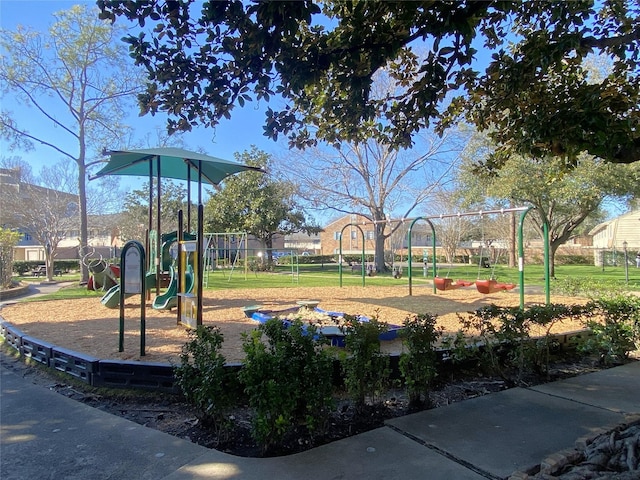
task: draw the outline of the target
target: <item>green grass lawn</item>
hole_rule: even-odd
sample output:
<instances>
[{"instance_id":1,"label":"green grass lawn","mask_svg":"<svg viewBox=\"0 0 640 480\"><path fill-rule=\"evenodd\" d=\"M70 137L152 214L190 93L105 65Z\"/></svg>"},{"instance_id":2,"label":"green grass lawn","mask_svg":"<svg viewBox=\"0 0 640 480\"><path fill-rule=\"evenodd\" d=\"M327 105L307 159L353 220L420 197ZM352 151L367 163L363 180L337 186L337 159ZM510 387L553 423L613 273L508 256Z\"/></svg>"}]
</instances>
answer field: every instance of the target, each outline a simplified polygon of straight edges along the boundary
<instances>
[{"instance_id":1,"label":"green grass lawn","mask_svg":"<svg viewBox=\"0 0 640 480\"><path fill-rule=\"evenodd\" d=\"M336 287L341 285L337 264L302 265L292 273L291 266L277 266L274 272L245 272L239 269L233 270L219 270L208 272L205 281L205 289L216 290L250 288L325 287ZM551 280L552 292L561 285L575 280L588 281L596 285L604 285L622 290L640 291L640 269L630 266L628 270L629 283L625 286L625 269L621 266L600 267L579 265L561 265L556 267L556 278ZM454 265L441 267L438 272L440 276L467 280L486 279L493 273L498 281L508 283L519 283L519 273L517 269L504 266L480 269L472 265ZM83 286L74 285L62 289L56 293L33 300L73 298L100 297L105 293L101 291L89 291ZM365 276L364 282L365 286L400 286L408 288L407 270L405 266L401 279L395 279L389 271L372 277ZM544 286L544 274L542 265L525 265L525 286ZM360 273L352 273L350 267L343 267L342 286L362 286L362 277ZM424 277L422 266L417 266L412 269L412 284L416 286L431 284L431 267L428 277ZM79 282L79 274L56 277L57 281ZM41 282L43 278L35 278L28 276L20 279L29 282Z\"/></svg>"},{"instance_id":2,"label":"green grass lawn","mask_svg":"<svg viewBox=\"0 0 640 480\"><path fill-rule=\"evenodd\" d=\"M322 265L301 265L297 275L292 275L290 268L277 267L273 273L220 270L208 272L208 289L245 288L284 288L294 286L310 287L339 286L340 282L337 264ZM640 269L633 267L628 268L629 284L625 286L625 272L623 266L602 268L593 266L575 265L566 266L562 265L555 268L555 279L550 280L552 287L571 279L588 279L593 282L610 285L634 291L640 291ZM493 274L498 281L508 283L519 283L519 269L500 266L494 268L481 268L471 265L457 265L452 267L441 267L438 272L440 276L466 280L487 279ZM389 271L372 277L365 276L364 282L365 286L382 286L399 285L408 287L408 273L405 266L402 278L396 280ZM525 286L545 286L543 265L526 265L525 270ZM352 273L350 267L343 267L342 286L362 286L362 277L360 273ZM431 267L427 277L423 276L422 266L412 268L412 285L431 284Z\"/></svg>"}]
</instances>

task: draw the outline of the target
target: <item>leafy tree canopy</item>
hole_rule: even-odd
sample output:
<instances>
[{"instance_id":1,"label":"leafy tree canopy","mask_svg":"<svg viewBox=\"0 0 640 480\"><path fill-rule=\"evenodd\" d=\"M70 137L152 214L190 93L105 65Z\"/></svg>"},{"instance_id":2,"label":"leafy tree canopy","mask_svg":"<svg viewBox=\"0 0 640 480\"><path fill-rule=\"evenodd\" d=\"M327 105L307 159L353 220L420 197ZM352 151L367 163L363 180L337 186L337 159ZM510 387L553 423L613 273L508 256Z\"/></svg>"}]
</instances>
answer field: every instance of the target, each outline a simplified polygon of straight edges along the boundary
<instances>
[{"instance_id":1,"label":"leafy tree canopy","mask_svg":"<svg viewBox=\"0 0 640 480\"><path fill-rule=\"evenodd\" d=\"M549 233L552 276L554 272L554 259L556 250L574 235L582 230L581 226L591 218L600 219L602 214L601 208L604 200L623 200L640 195L640 163L629 165L615 165L587 155L582 155L577 159L575 167L569 171L564 170L564 163L559 157L545 158L545 168L540 168L539 163L536 159L514 155L505 161L504 165L495 176L483 177L477 175L473 162L466 161L460 171L460 183L463 193L475 200L482 199L486 202L507 202L518 205L529 204L535 208L528 217L541 235L544 223L548 225Z\"/></svg>"},{"instance_id":2,"label":"leafy tree canopy","mask_svg":"<svg viewBox=\"0 0 640 480\"><path fill-rule=\"evenodd\" d=\"M433 124L442 129L465 113L481 129L490 128L500 148L491 160L497 167L512 151L541 158L547 154L561 154L573 162L583 150L613 163L628 163L639 160L640 141L638 131L639 106L640 5L632 0L577 0L569 2L529 1L475 1L469 0L397 2L349 1L208 1L198 5L190 1L98 0L102 18L124 16L144 27L151 23L152 32L127 37L133 57L148 70L150 84L139 100L143 113L168 112L170 131L186 131L201 123L210 126L231 115L234 106L279 95L287 101L282 108L266 111L265 135L275 139L281 134L287 135L292 145L303 147L321 140L333 143L362 140L362 125L375 126L373 134L397 147L411 147L414 133ZM612 58L613 71L597 83L589 82L581 64L590 53L600 53ZM372 77L383 70L397 82L399 88L381 97L372 95ZM477 48L495 52L488 66L478 64ZM466 92L447 108L448 94ZM426 54L417 55L417 48L426 49Z\"/></svg>"},{"instance_id":3,"label":"leafy tree canopy","mask_svg":"<svg viewBox=\"0 0 640 480\"><path fill-rule=\"evenodd\" d=\"M128 192L124 198L124 204L120 222L120 232L123 238L143 240L149 219L149 182L147 181L138 189ZM187 198L187 190L185 186L169 179L161 179L161 223L163 232L169 232L178 229L178 211L188 209ZM157 186L155 178L152 186L154 193ZM158 215L154 209L153 216ZM151 221L155 226L155 218Z\"/></svg>"},{"instance_id":4,"label":"leafy tree canopy","mask_svg":"<svg viewBox=\"0 0 640 480\"><path fill-rule=\"evenodd\" d=\"M211 232L230 232L245 231L260 240L267 248L271 248L274 235L286 235L304 231L308 233L318 232L318 228L308 223L302 210L295 200L296 186L290 182L273 180L269 175L254 171L246 171L227 178L224 182L222 189L212 194L205 208L205 216L206 228ZM268 154L253 147L251 151L236 154L236 159L244 164L269 170L271 159Z\"/></svg>"}]
</instances>

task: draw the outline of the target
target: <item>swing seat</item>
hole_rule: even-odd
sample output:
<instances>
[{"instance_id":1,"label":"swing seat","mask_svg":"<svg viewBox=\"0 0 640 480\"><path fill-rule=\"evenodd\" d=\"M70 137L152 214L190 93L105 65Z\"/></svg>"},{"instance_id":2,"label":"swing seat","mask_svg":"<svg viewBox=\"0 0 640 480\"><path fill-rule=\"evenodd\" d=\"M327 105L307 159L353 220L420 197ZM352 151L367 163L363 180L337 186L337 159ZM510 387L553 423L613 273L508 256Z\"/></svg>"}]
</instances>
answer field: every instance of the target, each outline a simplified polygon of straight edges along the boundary
<instances>
[{"instance_id":1,"label":"swing seat","mask_svg":"<svg viewBox=\"0 0 640 480\"><path fill-rule=\"evenodd\" d=\"M467 287L473 285L475 282L462 280L459 279L454 282L451 278L434 277L434 282L437 289L442 291L451 290L463 287Z\"/></svg>"},{"instance_id":2,"label":"swing seat","mask_svg":"<svg viewBox=\"0 0 640 480\"><path fill-rule=\"evenodd\" d=\"M488 294L503 291L511 290L516 287L516 284L499 283L495 280L482 280L478 279L475 283L478 291L483 294Z\"/></svg>"}]
</instances>

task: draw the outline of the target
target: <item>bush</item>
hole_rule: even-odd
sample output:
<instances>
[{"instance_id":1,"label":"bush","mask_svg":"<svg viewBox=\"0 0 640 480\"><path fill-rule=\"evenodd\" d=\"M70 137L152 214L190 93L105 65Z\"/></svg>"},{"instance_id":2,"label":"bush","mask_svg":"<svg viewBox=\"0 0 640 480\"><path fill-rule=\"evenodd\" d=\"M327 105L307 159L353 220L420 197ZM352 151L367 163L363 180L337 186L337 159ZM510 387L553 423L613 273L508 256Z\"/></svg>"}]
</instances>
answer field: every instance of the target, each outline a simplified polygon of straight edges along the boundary
<instances>
[{"instance_id":1,"label":"bush","mask_svg":"<svg viewBox=\"0 0 640 480\"><path fill-rule=\"evenodd\" d=\"M458 315L463 326L462 332L452 339L446 339L454 348L453 355L461 356L457 360L467 360L475 355L480 363L509 382L514 383L521 383L526 373L533 371L537 373L547 373L553 342L550 332L553 325L565 318L583 314L585 308L558 304L532 306L524 311L517 307L500 307L493 304L468 313L466 317ZM531 339L531 330L533 326L541 327L545 333L540 338ZM471 348L465 349L464 337L472 337Z\"/></svg>"},{"instance_id":2,"label":"bush","mask_svg":"<svg viewBox=\"0 0 640 480\"><path fill-rule=\"evenodd\" d=\"M399 368L404 381L411 406L417 406L428 402L430 385L436 374L436 366L435 343L442 333L436 327L437 315L423 314L405 319L401 336L407 351L401 354L399 362Z\"/></svg>"},{"instance_id":3,"label":"bush","mask_svg":"<svg viewBox=\"0 0 640 480\"><path fill-rule=\"evenodd\" d=\"M627 359L630 352L640 348L640 298L626 294L618 294L604 297L590 302L587 306L592 316L586 321L586 326L592 331L593 335L583 340L578 347L581 352L599 355L601 361L607 365L620 363Z\"/></svg>"},{"instance_id":4,"label":"bush","mask_svg":"<svg viewBox=\"0 0 640 480\"><path fill-rule=\"evenodd\" d=\"M335 257L332 255L299 255L295 258L290 255L286 255L278 258L278 264L283 265L291 265L291 263L297 261L300 265L305 264L328 264L335 263Z\"/></svg>"},{"instance_id":5,"label":"bush","mask_svg":"<svg viewBox=\"0 0 640 480\"><path fill-rule=\"evenodd\" d=\"M368 321L361 321L358 316L345 315L345 346L348 352L343 360L343 367L345 374L345 384L348 392L355 404L356 409L361 409L369 398L372 404L379 403L379 398L388 386L390 374L390 360L388 355L382 353L379 336L388 330L388 325L374 317Z\"/></svg>"},{"instance_id":6,"label":"bush","mask_svg":"<svg viewBox=\"0 0 640 480\"><path fill-rule=\"evenodd\" d=\"M589 255L571 254L555 254L555 265L593 265L593 257Z\"/></svg>"},{"instance_id":7,"label":"bush","mask_svg":"<svg viewBox=\"0 0 640 480\"><path fill-rule=\"evenodd\" d=\"M315 327L311 325L304 325L299 319L292 321L288 328L278 317L269 320L249 334L244 334L243 347L246 357L245 363L240 372L240 379L249 398L249 405L256 410L252 425L254 437L265 451L278 444L294 427L301 426L306 428L310 435L324 428L332 403L332 371L333 360L328 351L323 348L327 341L318 335ZM261 338L266 335L266 344Z\"/></svg>"},{"instance_id":8,"label":"bush","mask_svg":"<svg viewBox=\"0 0 640 480\"><path fill-rule=\"evenodd\" d=\"M544 330L545 334L534 341L530 348L530 368L539 373L548 374L552 351L556 349L557 345L557 341L550 333L551 328L557 323L567 318L580 317L585 314L585 307L581 306L557 304L550 304L548 305L534 305L523 311L523 313L530 326L536 326L540 327Z\"/></svg>"},{"instance_id":9,"label":"bush","mask_svg":"<svg viewBox=\"0 0 640 480\"><path fill-rule=\"evenodd\" d=\"M223 342L223 335L216 326L198 326L197 330L188 330L190 340L183 346L179 366L175 367L175 374L176 380L187 401L195 407L204 423L216 429L219 438L223 440L232 427L227 413L234 404L233 388L230 388L231 378L225 368L225 357L219 352Z\"/></svg>"},{"instance_id":10,"label":"bush","mask_svg":"<svg viewBox=\"0 0 640 480\"><path fill-rule=\"evenodd\" d=\"M36 261L16 261L13 265L13 271L20 276L30 275L30 272L39 266L44 264L44 260L40 260ZM66 272L79 269L79 260L54 260L54 271Z\"/></svg>"},{"instance_id":11,"label":"bush","mask_svg":"<svg viewBox=\"0 0 640 480\"><path fill-rule=\"evenodd\" d=\"M570 296L585 296L593 298L611 294L618 291L620 287L614 280L610 280L600 279L596 280L586 277L568 277L561 280L552 282L552 291L556 294Z\"/></svg>"}]
</instances>

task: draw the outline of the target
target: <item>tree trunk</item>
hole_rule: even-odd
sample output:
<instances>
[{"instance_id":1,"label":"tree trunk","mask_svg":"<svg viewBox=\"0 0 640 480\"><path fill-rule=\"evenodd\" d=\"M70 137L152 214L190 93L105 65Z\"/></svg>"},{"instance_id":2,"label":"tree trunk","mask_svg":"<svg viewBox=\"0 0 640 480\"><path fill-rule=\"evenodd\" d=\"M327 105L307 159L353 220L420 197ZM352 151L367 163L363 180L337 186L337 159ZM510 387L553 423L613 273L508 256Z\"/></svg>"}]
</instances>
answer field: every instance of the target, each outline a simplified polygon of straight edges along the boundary
<instances>
[{"instance_id":1,"label":"tree trunk","mask_svg":"<svg viewBox=\"0 0 640 480\"><path fill-rule=\"evenodd\" d=\"M48 249L45 245L45 262L46 268L47 280L51 282L54 280L54 275L55 273L54 268L54 264L55 248L50 245Z\"/></svg>"},{"instance_id":2,"label":"tree trunk","mask_svg":"<svg viewBox=\"0 0 640 480\"><path fill-rule=\"evenodd\" d=\"M270 266L273 264L273 250L272 252L273 246L273 237L271 236L267 236L264 241L265 251L265 259L266 263Z\"/></svg>"},{"instance_id":3,"label":"tree trunk","mask_svg":"<svg viewBox=\"0 0 640 480\"><path fill-rule=\"evenodd\" d=\"M88 246L88 220L86 190L86 169L84 163L83 156L78 161L78 185L79 207L80 237L80 244L79 248L81 280L80 278L81 283L87 283L89 277L88 268L84 261L84 257L89 253Z\"/></svg>"},{"instance_id":4,"label":"tree trunk","mask_svg":"<svg viewBox=\"0 0 640 480\"><path fill-rule=\"evenodd\" d=\"M386 268L384 255L385 251L385 243L386 237L384 233L385 225L384 223L375 223L375 230L376 233L375 238L375 267L378 272L385 272Z\"/></svg>"}]
</instances>

